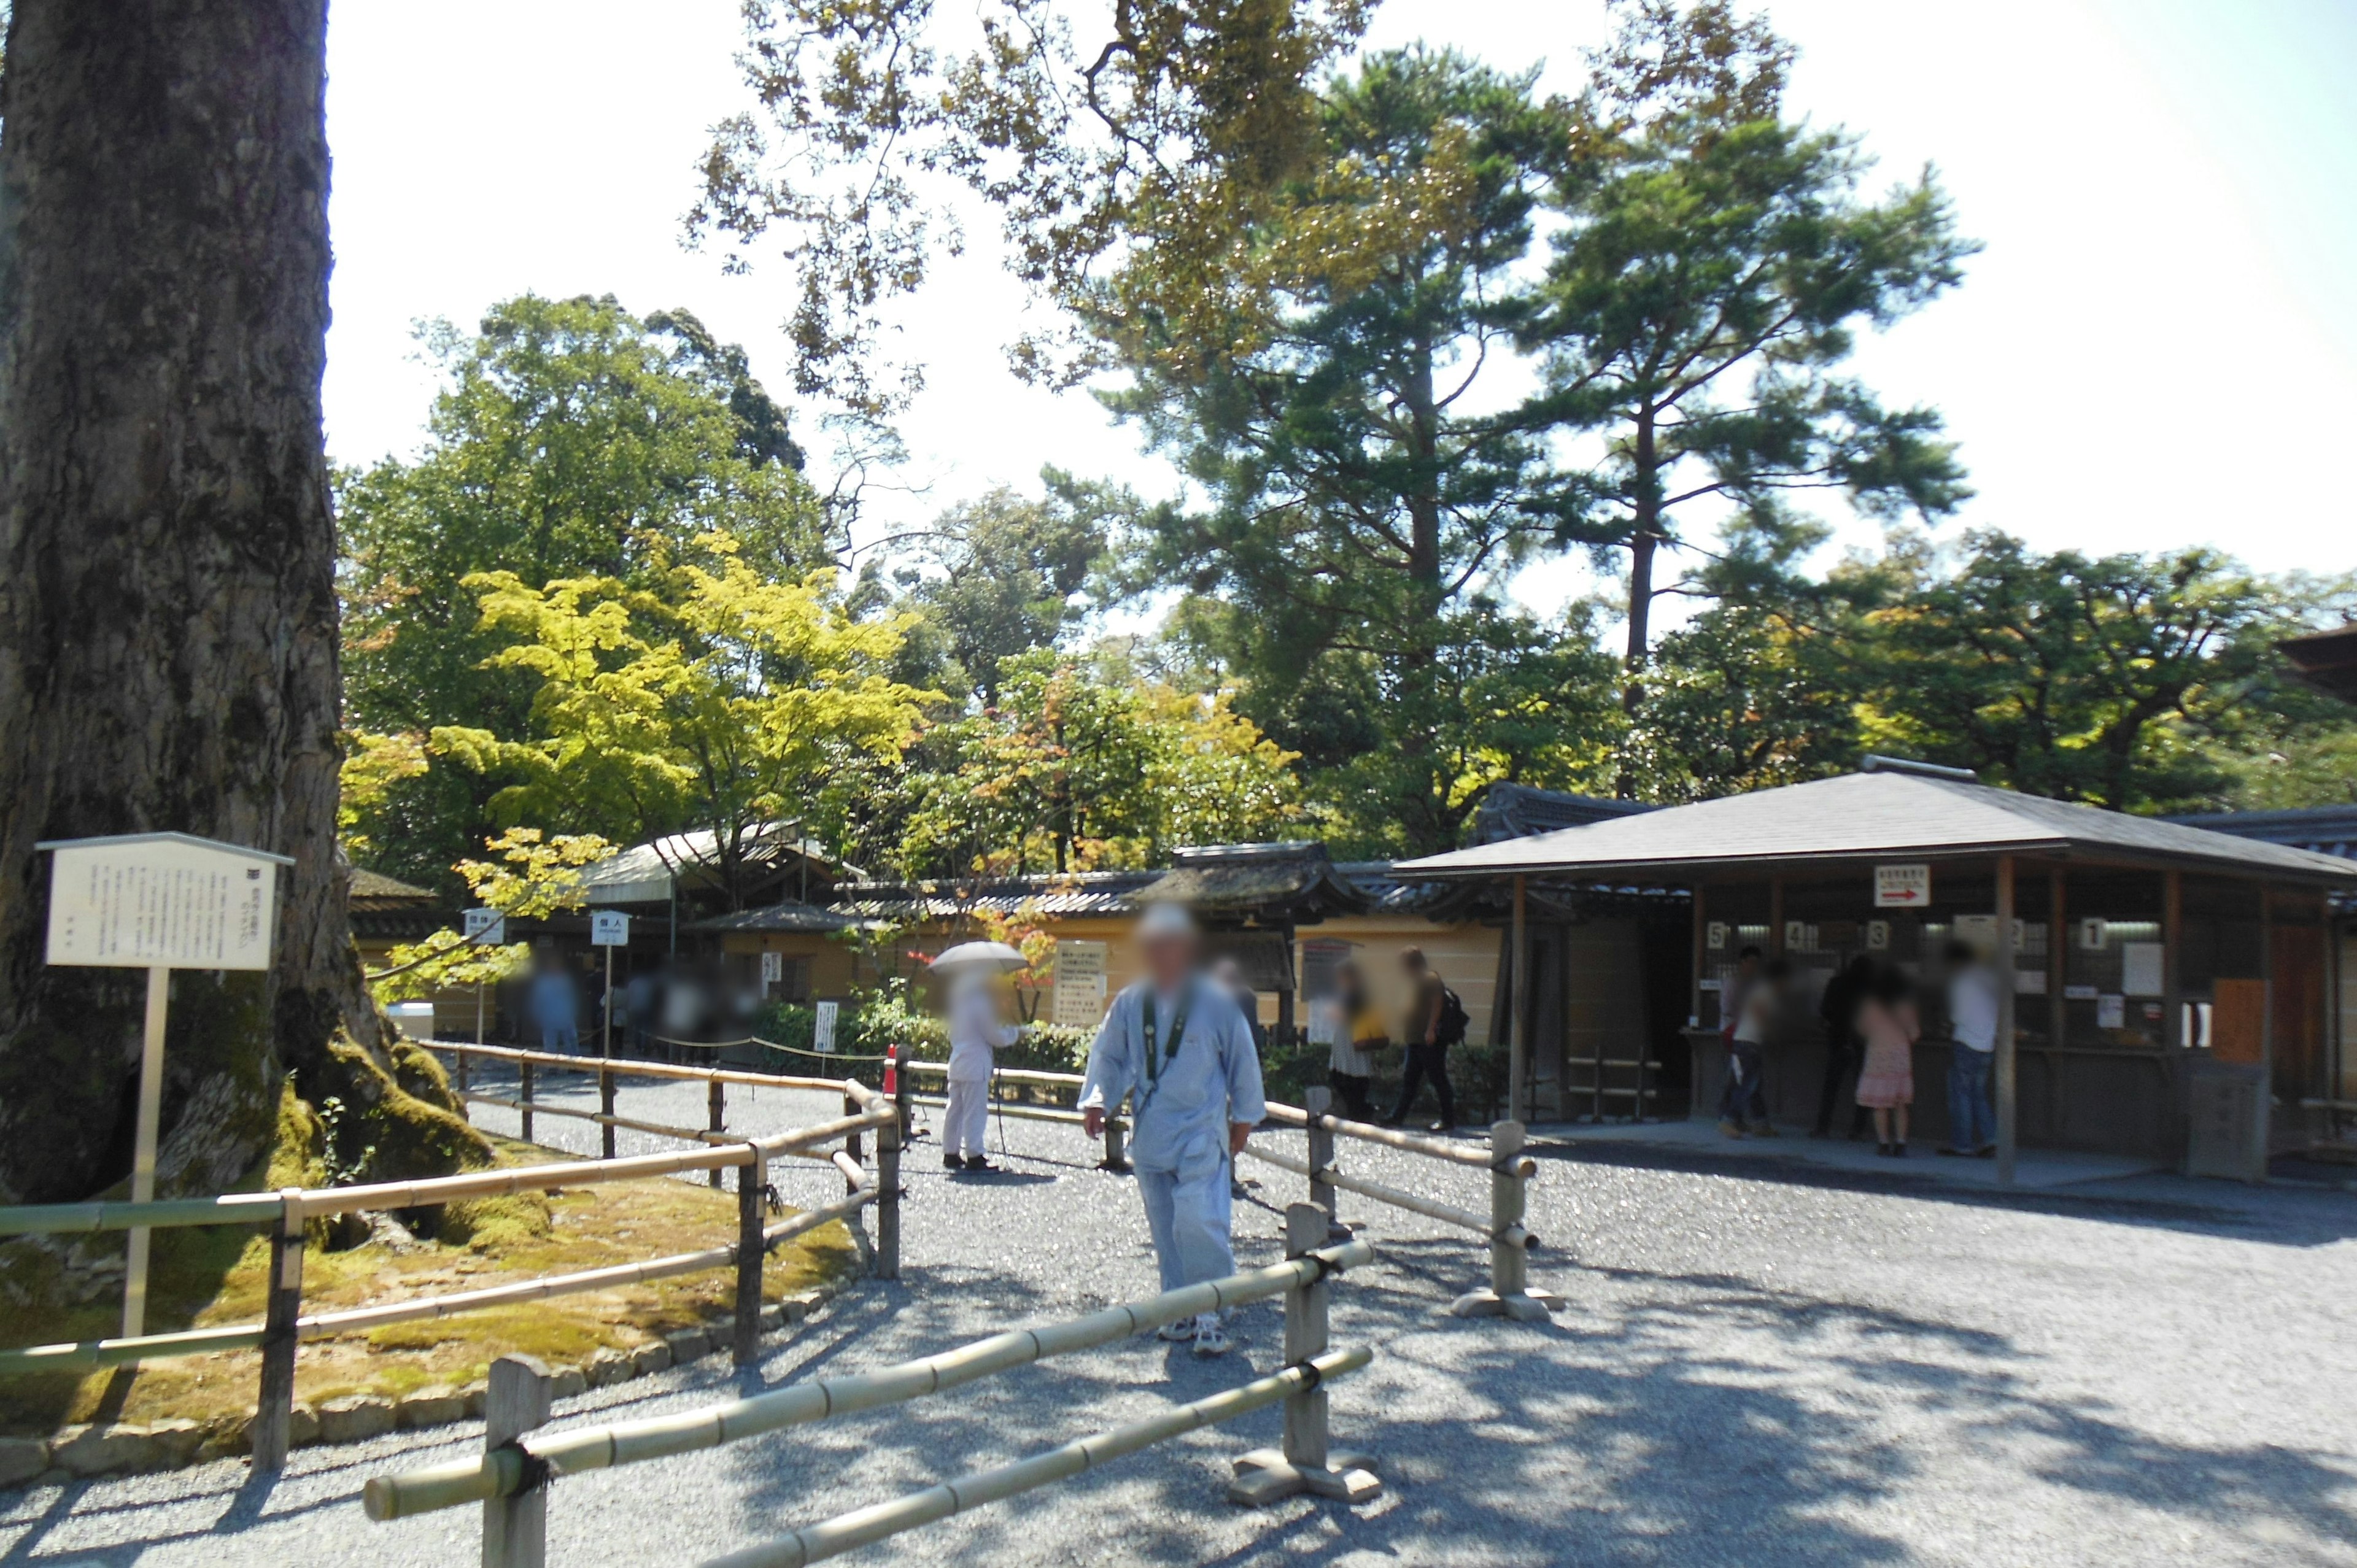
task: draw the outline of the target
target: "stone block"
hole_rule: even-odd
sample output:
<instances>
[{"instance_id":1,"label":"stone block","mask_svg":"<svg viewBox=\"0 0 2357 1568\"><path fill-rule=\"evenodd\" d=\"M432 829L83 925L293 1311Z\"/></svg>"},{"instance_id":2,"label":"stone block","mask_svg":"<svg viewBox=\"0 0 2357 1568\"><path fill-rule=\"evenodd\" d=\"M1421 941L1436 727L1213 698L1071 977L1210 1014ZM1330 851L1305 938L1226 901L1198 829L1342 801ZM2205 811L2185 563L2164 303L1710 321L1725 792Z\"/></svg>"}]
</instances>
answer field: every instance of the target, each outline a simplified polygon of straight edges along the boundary
<instances>
[{"instance_id":1,"label":"stone block","mask_svg":"<svg viewBox=\"0 0 2357 1568\"><path fill-rule=\"evenodd\" d=\"M327 1444L343 1444L365 1441L393 1431L397 1423L397 1410L393 1401L381 1395L348 1395L324 1402L317 1408L319 1439Z\"/></svg>"},{"instance_id":2,"label":"stone block","mask_svg":"<svg viewBox=\"0 0 2357 1568\"><path fill-rule=\"evenodd\" d=\"M156 1451L153 1461L158 1468L176 1468L192 1462L206 1436L205 1429L197 1422L184 1418L174 1418L149 1423L146 1430Z\"/></svg>"},{"instance_id":3,"label":"stone block","mask_svg":"<svg viewBox=\"0 0 2357 1568\"><path fill-rule=\"evenodd\" d=\"M665 1343L659 1341L638 1346L630 1354L634 1376L647 1376L665 1370L673 1365L673 1353Z\"/></svg>"},{"instance_id":4,"label":"stone block","mask_svg":"<svg viewBox=\"0 0 2357 1568\"><path fill-rule=\"evenodd\" d=\"M49 1467L49 1445L46 1441L33 1438L0 1437L0 1486L16 1486L30 1481Z\"/></svg>"},{"instance_id":5,"label":"stone block","mask_svg":"<svg viewBox=\"0 0 2357 1568\"><path fill-rule=\"evenodd\" d=\"M588 1385L583 1369L577 1367L567 1366L555 1369L553 1372L551 1381L551 1399L565 1399L577 1397L586 1391Z\"/></svg>"},{"instance_id":6,"label":"stone block","mask_svg":"<svg viewBox=\"0 0 2357 1568\"><path fill-rule=\"evenodd\" d=\"M701 1328L674 1330L664 1336L663 1342L669 1348L673 1365L682 1365L701 1359L710 1351L711 1343L705 1330Z\"/></svg>"},{"instance_id":7,"label":"stone block","mask_svg":"<svg viewBox=\"0 0 2357 1568\"><path fill-rule=\"evenodd\" d=\"M310 1445L320 1441L320 1426L317 1411L307 1402L296 1402L290 1409L288 1431L289 1448Z\"/></svg>"},{"instance_id":8,"label":"stone block","mask_svg":"<svg viewBox=\"0 0 2357 1568\"><path fill-rule=\"evenodd\" d=\"M636 1374L631 1354L611 1348L598 1349L592 1355L585 1369L587 1384L593 1389L603 1388L624 1381Z\"/></svg>"},{"instance_id":9,"label":"stone block","mask_svg":"<svg viewBox=\"0 0 2357 1568\"><path fill-rule=\"evenodd\" d=\"M144 1427L134 1425L96 1426L76 1425L62 1429L51 1443L51 1457L56 1466L79 1477L153 1468L156 1447Z\"/></svg>"},{"instance_id":10,"label":"stone block","mask_svg":"<svg viewBox=\"0 0 2357 1568\"><path fill-rule=\"evenodd\" d=\"M759 1318L762 1332L770 1332L783 1326L786 1320L783 1306L779 1304L767 1304L762 1308Z\"/></svg>"},{"instance_id":11,"label":"stone block","mask_svg":"<svg viewBox=\"0 0 2357 1568\"><path fill-rule=\"evenodd\" d=\"M429 1385L403 1397L398 1403L400 1425L411 1429L446 1424L464 1419L466 1412L464 1400L455 1389L441 1385Z\"/></svg>"},{"instance_id":12,"label":"stone block","mask_svg":"<svg viewBox=\"0 0 2357 1568\"><path fill-rule=\"evenodd\" d=\"M488 1392L487 1383L481 1380L462 1385L459 1391L465 1408L465 1414L468 1419L480 1419L484 1416Z\"/></svg>"}]
</instances>

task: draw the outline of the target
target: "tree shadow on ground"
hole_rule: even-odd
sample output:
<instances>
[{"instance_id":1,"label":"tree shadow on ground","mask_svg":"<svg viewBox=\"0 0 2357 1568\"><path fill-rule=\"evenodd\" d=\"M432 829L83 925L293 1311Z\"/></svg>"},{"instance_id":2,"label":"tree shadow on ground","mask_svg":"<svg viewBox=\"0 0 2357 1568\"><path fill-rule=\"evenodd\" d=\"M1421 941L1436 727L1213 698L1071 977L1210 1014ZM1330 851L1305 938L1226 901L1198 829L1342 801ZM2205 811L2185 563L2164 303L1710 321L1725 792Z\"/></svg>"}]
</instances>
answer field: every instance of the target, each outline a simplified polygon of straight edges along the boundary
<instances>
[{"instance_id":1,"label":"tree shadow on ground","mask_svg":"<svg viewBox=\"0 0 2357 1568\"><path fill-rule=\"evenodd\" d=\"M2077 1189L2005 1190L1952 1186L1931 1175L1852 1171L1799 1161L1718 1155L1709 1150L1673 1144L1583 1143L1528 1151L1544 1165L1593 1165L1670 1174L1728 1176L1788 1187L1906 1198L1962 1208L2072 1218L2298 1248L2327 1246L2357 1237L2357 1199L2338 1192L2279 1187L2252 1190L2214 1184L2197 1197ZM2178 1181L2179 1177L2127 1178L2123 1182Z\"/></svg>"}]
</instances>

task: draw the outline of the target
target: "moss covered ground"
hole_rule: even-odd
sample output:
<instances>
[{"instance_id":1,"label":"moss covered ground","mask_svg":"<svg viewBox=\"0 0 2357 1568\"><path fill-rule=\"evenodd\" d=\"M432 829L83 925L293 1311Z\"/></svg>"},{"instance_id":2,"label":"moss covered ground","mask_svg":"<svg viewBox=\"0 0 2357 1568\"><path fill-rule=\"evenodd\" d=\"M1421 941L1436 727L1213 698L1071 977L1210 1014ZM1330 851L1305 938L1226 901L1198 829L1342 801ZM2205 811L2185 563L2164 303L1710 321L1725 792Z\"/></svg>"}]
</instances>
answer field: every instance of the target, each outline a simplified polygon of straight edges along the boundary
<instances>
[{"instance_id":1,"label":"moss covered ground","mask_svg":"<svg viewBox=\"0 0 2357 1568\"><path fill-rule=\"evenodd\" d=\"M657 1179L452 1206L435 1239L331 1251L315 1235L304 1259L306 1314L400 1301L635 1262L734 1242L736 1197L684 1179ZM460 1386L482 1376L497 1356L518 1351L576 1365L601 1348L624 1348L727 1314L734 1298L733 1269L705 1273L306 1342L297 1359L296 1399L309 1402L351 1393L401 1394L429 1385ZM148 1422L178 1416L207 1423L242 1418L254 1405L260 1352L242 1350L77 1374L0 1379L0 1434L41 1436L70 1422ZM256 1322L263 1316L268 1241L251 1229L187 1229L155 1234L147 1331ZM17 1346L101 1337L118 1332L121 1293L70 1289L61 1251L17 1244L0 1250L0 1295L5 1295L5 1343ZM846 1228L835 1223L781 1246L769 1260L764 1294L774 1301L855 1270L858 1252ZM543 1164L571 1157L545 1148L493 1138L500 1165ZM84 1238L74 1248L85 1259L122 1251L121 1235ZM273 1170L273 1182L315 1173Z\"/></svg>"}]
</instances>

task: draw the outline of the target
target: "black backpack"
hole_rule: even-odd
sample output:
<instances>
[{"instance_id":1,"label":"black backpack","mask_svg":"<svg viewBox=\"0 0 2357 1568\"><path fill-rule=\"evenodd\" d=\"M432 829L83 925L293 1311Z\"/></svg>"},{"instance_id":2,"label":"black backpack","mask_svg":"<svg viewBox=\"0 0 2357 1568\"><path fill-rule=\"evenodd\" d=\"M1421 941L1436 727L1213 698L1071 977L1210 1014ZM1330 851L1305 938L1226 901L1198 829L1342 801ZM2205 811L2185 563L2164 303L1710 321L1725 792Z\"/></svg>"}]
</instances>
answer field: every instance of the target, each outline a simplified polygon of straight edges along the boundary
<instances>
[{"instance_id":1,"label":"black backpack","mask_svg":"<svg viewBox=\"0 0 2357 1568\"><path fill-rule=\"evenodd\" d=\"M1453 989L1443 983L1441 987L1441 1004L1436 1033L1436 1044L1445 1046L1461 1043L1466 1039L1469 1026L1469 1016L1461 1001Z\"/></svg>"}]
</instances>

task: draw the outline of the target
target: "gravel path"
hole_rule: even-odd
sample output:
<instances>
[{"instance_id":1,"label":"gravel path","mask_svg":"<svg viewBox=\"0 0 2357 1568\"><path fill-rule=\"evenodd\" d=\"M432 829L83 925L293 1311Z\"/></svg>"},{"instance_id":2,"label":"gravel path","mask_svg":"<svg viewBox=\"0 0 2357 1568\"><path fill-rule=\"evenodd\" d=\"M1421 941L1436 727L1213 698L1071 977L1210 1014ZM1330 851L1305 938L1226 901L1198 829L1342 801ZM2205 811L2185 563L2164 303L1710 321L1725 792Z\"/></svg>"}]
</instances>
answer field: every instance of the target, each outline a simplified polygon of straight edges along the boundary
<instances>
[{"instance_id":1,"label":"gravel path","mask_svg":"<svg viewBox=\"0 0 2357 1568\"><path fill-rule=\"evenodd\" d=\"M1337 1287L1335 1342L1375 1344L1375 1365L1334 1389L1336 1440L1379 1455L1387 1490L1360 1509L1301 1501L1248 1513L1221 1501L1228 1455L1276 1438L1274 1409L900 1540L927 1559L987 1563L1494 1563L2357 1564L2357 1197L2152 1178L2024 1198L1944 1192L1913 1174L1877 1179L1761 1173L1706 1156L1619 1144L1547 1159L1533 1196L1536 1281L1570 1300L1550 1327L1449 1319L1437 1310L1481 1276L1480 1254L1441 1227L1344 1196L1346 1218L1366 1219L1382 1262ZM562 1481L551 1498L552 1562L671 1568L1224 1387L1277 1363L1278 1312L1264 1305L1240 1318L1238 1354L1215 1363L1137 1340L930 1400L636 1468ZM1089 1168L1093 1151L1064 1128L1007 1122L1012 1169L993 1178L946 1179L930 1141L912 1150L903 1282L859 1286L768 1356L761 1380L867 1368L1153 1290L1152 1267L1131 1184ZM0 1563L465 1563L479 1553L474 1509L372 1527L357 1504L368 1476L477 1449L479 1430L298 1452L274 1487L248 1486L242 1464L0 1495ZM720 1359L570 1401L561 1418L683 1410L740 1387ZM1238 1251L1247 1263L1277 1257L1278 1211L1298 1179L1248 1162ZM1352 1146L1344 1164L1383 1180L1478 1205L1480 1176ZM731 1090L732 1125L768 1131L822 1114L820 1096ZM700 1122L702 1088L626 1089L625 1115ZM840 1192L839 1178L808 1166L781 1181L790 1202ZM543 1140L594 1150L595 1126L544 1118ZM512 1132L512 1114L478 1108L483 1125ZM622 1152L667 1145L624 1133Z\"/></svg>"}]
</instances>

